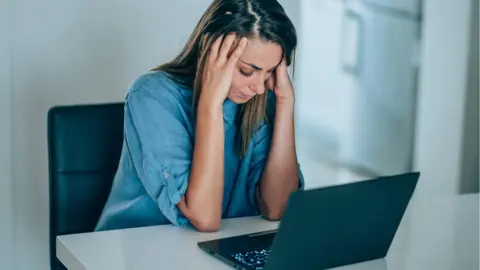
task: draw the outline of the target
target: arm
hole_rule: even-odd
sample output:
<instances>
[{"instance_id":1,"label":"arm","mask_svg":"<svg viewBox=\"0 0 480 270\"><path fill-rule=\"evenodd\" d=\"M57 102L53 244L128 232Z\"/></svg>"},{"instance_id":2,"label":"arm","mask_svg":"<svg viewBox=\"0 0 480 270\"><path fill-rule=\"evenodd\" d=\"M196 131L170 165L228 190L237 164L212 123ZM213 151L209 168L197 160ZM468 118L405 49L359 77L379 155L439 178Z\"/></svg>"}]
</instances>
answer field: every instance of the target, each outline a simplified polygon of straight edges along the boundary
<instances>
[{"instance_id":1,"label":"arm","mask_svg":"<svg viewBox=\"0 0 480 270\"><path fill-rule=\"evenodd\" d=\"M222 111L214 111L215 106L207 106L199 104L198 123L198 128L196 132L197 143L193 144L188 128L181 117L184 113L178 105L177 96L171 94L175 88L167 79L160 80L147 78L136 83L128 95L125 104L125 125L124 129L126 145L132 157L133 164L145 190L156 204L164 216L174 225L183 225L189 223L201 231L211 231L217 229L219 223L213 224L212 220L219 221L221 211L223 187L223 146L215 140L223 140L223 120ZM218 166L218 160L222 166Z\"/></svg>"},{"instance_id":2,"label":"arm","mask_svg":"<svg viewBox=\"0 0 480 270\"><path fill-rule=\"evenodd\" d=\"M280 219L283 213L290 194L300 186L304 186L303 177L299 169L296 155L294 129L294 108L295 100L293 87L287 71L286 61L285 57L275 70L275 74L269 78L267 83L269 88L274 90L275 96L275 117L270 148L266 164L259 183L255 188L255 200L261 213L267 218L272 220L276 220Z\"/></svg>"},{"instance_id":3,"label":"arm","mask_svg":"<svg viewBox=\"0 0 480 270\"><path fill-rule=\"evenodd\" d=\"M214 231L220 227L223 193L224 142L223 117L223 103L228 93L231 74L239 54L234 57L230 57L224 66L218 65L216 70L211 70L203 88L197 111L197 126L194 146L187 128L181 116L185 113L178 104L178 96L175 92L177 86L169 80L165 78L160 79L147 76L136 82L127 96L125 119L125 139L128 150L132 156L133 164L142 184L149 196L157 205L162 214L171 222L176 225L182 225L189 222L200 231ZM245 47L246 41L237 47L236 52ZM230 42L224 41L225 46L231 45L234 39L230 37ZM222 52L221 57L225 57Z\"/></svg>"},{"instance_id":4,"label":"arm","mask_svg":"<svg viewBox=\"0 0 480 270\"><path fill-rule=\"evenodd\" d=\"M222 205L224 184L224 137L223 114L223 104L228 94L233 75L233 69L247 43L246 37L241 39L233 52L232 51L236 37L232 33L224 38L220 36L212 45L205 66L202 82L201 94L198 102L196 135L192 166L187 192L178 205L179 209L199 231L215 231L219 229L221 222Z\"/></svg>"},{"instance_id":5,"label":"arm","mask_svg":"<svg viewBox=\"0 0 480 270\"><path fill-rule=\"evenodd\" d=\"M169 83L164 83L151 87L154 91L149 92L141 85L145 84L142 80L127 97L125 121L125 137L128 149L131 154L136 171L146 191L156 204L164 216L175 225L182 225L189 222L200 231L211 231L217 229L220 218L223 192L223 144L217 142L223 139L223 120L222 111L211 109L203 104L199 105L198 124L196 135L195 149L185 123L177 116L182 114L173 95L169 94L172 87ZM150 92L156 92L158 96ZM219 162L222 166L216 166Z\"/></svg>"},{"instance_id":6,"label":"arm","mask_svg":"<svg viewBox=\"0 0 480 270\"><path fill-rule=\"evenodd\" d=\"M200 99L198 107L196 137L192 165L187 192L178 205L179 210L183 213L196 228L201 231L216 231L220 226L224 183L223 179L224 175L224 132L222 107L210 105L207 101Z\"/></svg>"},{"instance_id":7,"label":"arm","mask_svg":"<svg viewBox=\"0 0 480 270\"><path fill-rule=\"evenodd\" d=\"M283 213L290 194L298 188L299 184L299 173L295 147L294 128L294 106L293 101L287 102L277 103L273 131L273 136L265 168L260 181L256 188L256 200L260 211L267 219L276 220L280 219Z\"/></svg>"}]
</instances>

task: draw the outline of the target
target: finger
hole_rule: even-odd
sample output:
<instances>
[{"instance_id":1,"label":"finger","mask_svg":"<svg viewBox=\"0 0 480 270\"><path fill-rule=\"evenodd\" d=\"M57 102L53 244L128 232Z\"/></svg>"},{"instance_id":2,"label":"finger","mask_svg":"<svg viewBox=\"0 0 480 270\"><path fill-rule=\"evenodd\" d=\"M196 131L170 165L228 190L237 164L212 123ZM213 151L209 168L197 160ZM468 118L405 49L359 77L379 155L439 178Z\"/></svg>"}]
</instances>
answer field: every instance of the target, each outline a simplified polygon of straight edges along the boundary
<instances>
[{"instance_id":1,"label":"finger","mask_svg":"<svg viewBox=\"0 0 480 270\"><path fill-rule=\"evenodd\" d=\"M222 60L226 62L228 53L234 42L236 37L237 36L233 33L234 34L228 34L224 40L221 46L221 47L218 58L220 60Z\"/></svg>"},{"instance_id":2,"label":"finger","mask_svg":"<svg viewBox=\"0 0 480 270\"><path fill-rule=\"evenodd\" d=\"M218 37L211 46L210 49L209 56L209 60L214 61L216 60L218 56L218 52L221 44L224 37L224 35L222 35Z\"/></svg>"},{"instance_id":3,"label":"finger","mask_svg":"<svg viewBox=\"0 0 480 270\"><path fill-rule=\"evenodd\" d=\"M237 47L228 60L227 66L228 64L229 68L233 68L235 66L243 52L248 42L248 40L246 37L242 37Z\"/></svg>"},{"instance_id":4,"label":"finger","mask_svg":"<svg viewBox=\"0 0 480 270\"><path fill-rule=\"evenodd\" d=\"M267 82L267 87L269 90L273 90L275 86L275 74L272 73L268 79Z\"/></svg>"},{"instance_id":5,"label":"finger","mask_svg":"<svg viewBox=\"0 0 480 270\"><path fill-rule=\"evenodd\" d=\"M287 72L286 59L285 57L284 57L279 65L276 69L276 73L279 74L283 74L281 73Z\"/></svg>"}]
</instances>

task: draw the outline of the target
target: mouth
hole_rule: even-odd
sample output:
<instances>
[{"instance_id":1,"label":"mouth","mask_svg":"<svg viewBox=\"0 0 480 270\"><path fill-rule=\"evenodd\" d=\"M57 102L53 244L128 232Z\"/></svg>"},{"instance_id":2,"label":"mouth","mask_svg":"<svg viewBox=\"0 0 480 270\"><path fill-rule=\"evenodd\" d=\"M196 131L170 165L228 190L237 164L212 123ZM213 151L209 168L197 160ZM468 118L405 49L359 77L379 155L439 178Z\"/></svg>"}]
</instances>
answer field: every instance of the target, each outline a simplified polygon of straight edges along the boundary
<instances>
[{"instance_id":1,"label":"mouth","mask_svg":"<svg viewBox=\"0 0 480 270\"><path fill-rule=\"evenodd\" d=\"M241 93L237 94L241 97L239 98L246 99L250 99L254 97L254 95L248 95Z\"/></svg>"}]
</instances>

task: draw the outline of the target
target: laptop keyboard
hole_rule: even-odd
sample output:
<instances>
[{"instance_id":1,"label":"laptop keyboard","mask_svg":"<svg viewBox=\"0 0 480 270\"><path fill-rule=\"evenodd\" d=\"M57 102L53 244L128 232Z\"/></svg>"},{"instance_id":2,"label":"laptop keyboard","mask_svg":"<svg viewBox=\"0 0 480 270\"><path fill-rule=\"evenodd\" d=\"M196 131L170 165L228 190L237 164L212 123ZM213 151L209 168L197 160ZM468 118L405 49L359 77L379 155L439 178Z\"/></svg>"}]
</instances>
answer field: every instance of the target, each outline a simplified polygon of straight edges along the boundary
<instances>
[{"instance_id":1,"label":"laptop keyboard","mask_svg":"<svg viewBox=\"0 0 480 270\"><path fill-rule=\"evenodd\" d=\"M263 269L264 266L267 260L270 253L270 248L264 248L262 249L251 250L249 251L236 253L231 255L237 261L249 266L255 269Z\"/></svg>"}]
</instances>

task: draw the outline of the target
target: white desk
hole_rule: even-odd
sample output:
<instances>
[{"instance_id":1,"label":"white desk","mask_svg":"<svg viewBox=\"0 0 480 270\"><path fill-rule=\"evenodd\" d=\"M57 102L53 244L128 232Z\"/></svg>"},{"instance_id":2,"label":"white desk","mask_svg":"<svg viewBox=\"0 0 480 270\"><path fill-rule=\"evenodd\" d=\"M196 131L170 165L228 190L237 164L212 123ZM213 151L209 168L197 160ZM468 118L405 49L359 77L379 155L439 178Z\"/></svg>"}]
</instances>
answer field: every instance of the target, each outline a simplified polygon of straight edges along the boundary
<instances>
[{"instance_id":1,"label":"white desk","mask_svg":"<svg viewBox=\"0 0 480 270\"><path fill-rule=\"evenodd\" d=\"M278 222L270 222L258 217L225 220L220 231L215 233L200 233L193 230L176 228L170 225L101 232L61 236L57 238L57 257L71 270L97 270L113 269L117 270L146 269L166 269L229 270L229 266L205 253L196 246L196 242L222 237L273 229L278 226ZM479 217L478 194L473 195L465 195L454 198L445 198L413 199L402 222L386 259L379 260L338 268L338 270L473 270L479 269Z\"/></svg>"}]
</instances>

